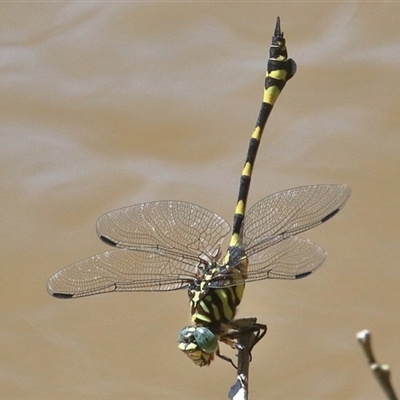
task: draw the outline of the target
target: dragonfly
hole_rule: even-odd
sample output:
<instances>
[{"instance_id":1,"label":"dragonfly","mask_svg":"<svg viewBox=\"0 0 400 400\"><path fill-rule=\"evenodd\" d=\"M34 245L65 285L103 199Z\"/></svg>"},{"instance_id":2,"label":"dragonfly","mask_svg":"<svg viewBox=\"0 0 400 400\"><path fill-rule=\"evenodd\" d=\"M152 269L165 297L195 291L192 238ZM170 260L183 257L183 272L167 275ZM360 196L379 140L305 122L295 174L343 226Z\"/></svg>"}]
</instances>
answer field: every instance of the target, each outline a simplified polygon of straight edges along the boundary
<instances>
[{"instance_id":1,"label":"dragonfly","mask_svg":"<svg viewBox=\"0 0 400 400\"><path fill-rule=\"evenodd\" d=\"M208 366L216 356L232 361L220 353L219 343L225 343L233 348L239 349L238 338L244 332L255 332L257 341L263 337L266 331L266 325L257 323L256 318L235 318L238 307L243 297L245 286L248 282L274 278L294 280L308 276L323 264L327 254L321 247L297 235L325 222L338 213L348 200L351 191L348 186L332 184L304 186L288 189L271 195L259 201L246 212L247 201L253 169L263 131L275 103L286 83L296 72L296 63L288 57L285 40L278 16L272 40L264 85L262 105L250 141L245 162L240 179L238 199L235 208L232 228L222 217L198 205L182 201L154 201L121 208L102 215L95 224L99 238L114 249L93 256L73 264L56 273L48 280L47 289L52 296L63 299L75 298L111 292L149 291L153 292L186 289L189 296L192 325L184 327L178 335L179 347L197 366ZM230 234L230 239L226 253L222 253L222 243Z\"/></svg>"}]
</instances>

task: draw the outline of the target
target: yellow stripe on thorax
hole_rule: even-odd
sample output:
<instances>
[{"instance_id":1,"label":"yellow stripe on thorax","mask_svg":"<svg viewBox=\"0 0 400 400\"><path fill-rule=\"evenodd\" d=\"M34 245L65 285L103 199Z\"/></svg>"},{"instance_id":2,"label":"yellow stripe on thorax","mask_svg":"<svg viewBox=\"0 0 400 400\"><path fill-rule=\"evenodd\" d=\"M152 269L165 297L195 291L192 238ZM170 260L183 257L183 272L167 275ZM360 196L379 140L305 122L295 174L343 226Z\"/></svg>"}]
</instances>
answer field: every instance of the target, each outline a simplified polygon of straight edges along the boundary
<instances>
[{"instance_id":1,"label":"yellow stripe on thorax","mask_svg":"<svg viewBox=\"0 0 400 400\"><path fill-rule=\"evenodd\" d=\"M193 323L194 321L197 325L198 323L198 321L202 321L204 324L208 324L212 322L210 318L198 312L196 312L192 315L191 319Z\"/></svg>"},{"instance_id":2,"label":"yellow stripe on thorax","mask_svg":"<svg viewBox=\"0 0 400 400\"><path fill-rule=\"evenodd\" d=\"M229 305L228 301L229 295L229 293L233 300L234 298L235 300L236 296L233 287L228 287L230 288L216 289L215 293L220 299L222 303L222 311L224 316L226 320L231 321L234 317L236 310L237 309L232 309Z\"/></svg>"}]
</instances>

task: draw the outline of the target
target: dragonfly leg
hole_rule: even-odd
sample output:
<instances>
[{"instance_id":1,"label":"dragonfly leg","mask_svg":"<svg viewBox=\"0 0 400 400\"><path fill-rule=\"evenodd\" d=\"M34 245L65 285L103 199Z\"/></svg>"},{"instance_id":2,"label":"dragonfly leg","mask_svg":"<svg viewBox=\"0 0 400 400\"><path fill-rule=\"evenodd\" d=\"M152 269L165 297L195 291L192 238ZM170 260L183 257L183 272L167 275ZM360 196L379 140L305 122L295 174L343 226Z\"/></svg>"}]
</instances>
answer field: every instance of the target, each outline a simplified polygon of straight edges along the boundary
<instances>
[{"instance_id":1,"label":"dragonfly leg","mask_svg":"<svg viewBox=\"0 0 400 400\"><path fill-rule=\"evenodd\" d=\"M233 330L227 334L227 339L238 339L242 336L246 334L253 333L255 336L251 348L249 349L250 359L251 357L251 352L254 347L265 335L267 331L267 326L264 324L257 323L257 318L253 317L244 318L233 320L230 324L230 328ZM236 348L241 349L237 346L242 346L236 342Z\"/></svg>"},{"instance_id":2,"label":"dragonfly leg","mask_svg":"<svg viewBox=\"0 0 400 400\"><path fill-rule=\"evenodd\" d=\"M237 367L234 363L232 359L220 353L219 348L216 352L216 355L223 360L229 362L236 370L237 368Z\"/></svg>"},{"instance_id":3,"label":"dragonfly leg","mask_svg":"<svg viewBox=\"0 0 400 400\"><path fill-rule=\"evenodd\" d=\"M252 343L251 348L248 349L250 357L250 362L252 357L251 352L254 347L265 335L267 331L267 326L264 324L257 323L257 319L254 317L249 318L244 318L231 321L228 326L226 331L220 335L219 340L223 342L232 348L239 351L244 350L244 346L240 343L238 341L241 337L247 334L254 333L254 339ZM221 354L218 349L215 354L220 358L231 363L231 364L236 369L238 368L234 363L231 358Z\"/></svg>"}]
</instances>

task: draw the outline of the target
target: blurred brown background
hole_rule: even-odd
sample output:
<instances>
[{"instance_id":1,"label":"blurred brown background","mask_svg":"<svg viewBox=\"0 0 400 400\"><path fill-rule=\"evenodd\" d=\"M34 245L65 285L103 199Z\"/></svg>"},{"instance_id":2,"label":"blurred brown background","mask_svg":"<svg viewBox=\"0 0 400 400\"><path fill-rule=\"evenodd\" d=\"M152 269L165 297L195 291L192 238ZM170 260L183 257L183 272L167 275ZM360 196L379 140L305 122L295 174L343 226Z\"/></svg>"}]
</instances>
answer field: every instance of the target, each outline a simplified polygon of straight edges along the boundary
<instances>
[{"instance_id":1,"label":"blurred brown background","mask_svg":"<svg viewBox=\"0 0 400 400\"><path fill-rule=\"evenodd\" d=\"M299 71L286 87L271 116L260 149L249 199L250 205L269 194L289 187L318 183L347 183L354 189L349 203L332 221L306 235L329 251L326 263L315 275L298 282L266 281L249 284L238 316L256 316L269 326L267 337L255 348L251 372L251 399L381 399L385 398L370 374L355 338L356 331L371 328L378 359L391 365L394 380L400 388L400 289L399 96L400 34L398 4L390 3L231 2L205 3L58 2L54 3L3 3L0 7L0 106L1 198L0 385L3 399L225 399L236 375L231 367L218 359L210 368L196 368L177 348L177 333L190 320L186 292L112 294L64 302L50 297L44 288L48 277L66 265L107 249L94 234L95 221L102 213L118 207L161 199L180 199L200 204L231 221L244 157L260 105L266 61L276 16L281 16L290 56L296 60Z\"/></svg>"}]
</instances>

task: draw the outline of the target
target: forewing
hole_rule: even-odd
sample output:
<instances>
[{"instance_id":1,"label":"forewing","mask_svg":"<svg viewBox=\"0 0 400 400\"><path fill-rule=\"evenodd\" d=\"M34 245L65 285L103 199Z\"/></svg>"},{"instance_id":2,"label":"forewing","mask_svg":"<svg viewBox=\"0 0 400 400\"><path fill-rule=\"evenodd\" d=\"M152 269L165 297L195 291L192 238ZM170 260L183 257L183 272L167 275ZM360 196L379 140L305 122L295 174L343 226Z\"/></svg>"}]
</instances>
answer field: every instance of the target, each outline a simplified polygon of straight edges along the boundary
<instances>
[{"instance_id":1,"label":"forewing","mask_svg":"<svg viewBox=\"0 0 400 400\"><path fill-rule=\"evenodd\" d=\"M162 254L168 254L175 258L177 254L185 254L200 257L204 255L212 257L218 254L222 240L230 230L229 224L221 217L197 205L179 201L159 201L140 204L115 210L102 215L98 220L96 227L99 237L107 243L118 247L156 252Z\"/></svg>"},{"instance_id":2,"label":"forewing","mask_svg":"<svg viewBox=\"0 0 400 400\"><path fill-rule=\"evenodd\" d=\"M267 248L248 257L249 264L246 282L260 280L269 278L284 279L298 279L306 276L310 274L323 264L327 253L320 247L308 240L295 236L281 241L273 246Z\"/></svg>"},{"instance_id":3,"label":"forewing","mask_svg":"<svg viewBox=\"0 0 400 400\"><path fill-rule=\"evenodd\" d=\"M58 272L50 278L47 284L47 290L52 296L63 298L80 297L115 291L170 291L185 288L197 275L197 267L191 259L187 259L182 255L179 261L157 254L140 251L133 251L122 249L118 249L105 252L91 257L71 265Z\"/></svg>"},{"instance_id":4,"label":"forewing","mask_svg":"<svg viewBox=\"0 0 400 400\"><path fill-rule=\"evenodd\" d=\"M242 233L242 240L247 255L249 256L269 246L274 245L287 238L295 235L312 228L326 221L336 214L345 204L350 195L351 189L345 185L315 185L294 188L279 192L265 198L257 203L250 209L245 217Z\"/></svg>"}]
</instances>

